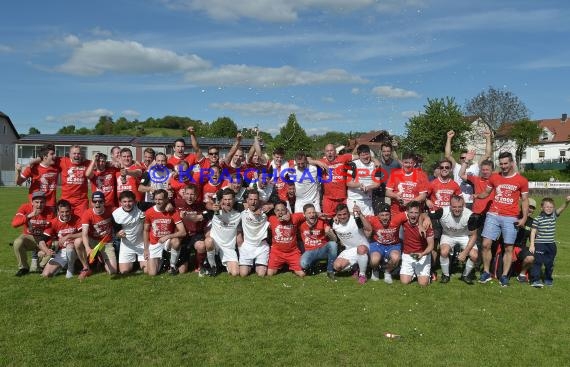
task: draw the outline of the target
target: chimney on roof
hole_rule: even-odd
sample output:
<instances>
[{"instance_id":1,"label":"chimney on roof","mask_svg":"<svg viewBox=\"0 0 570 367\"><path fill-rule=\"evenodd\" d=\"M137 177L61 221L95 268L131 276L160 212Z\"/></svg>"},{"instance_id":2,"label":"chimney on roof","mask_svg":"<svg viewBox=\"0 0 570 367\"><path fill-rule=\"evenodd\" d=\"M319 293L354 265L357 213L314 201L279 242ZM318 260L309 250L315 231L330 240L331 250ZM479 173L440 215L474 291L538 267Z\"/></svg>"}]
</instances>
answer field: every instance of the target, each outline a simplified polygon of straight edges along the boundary
<instances>
[{"instance_id":1,"label":"chimney on roof","mask_svg":"<svg viewBox=\"0 0 570 367\"><path fill-rule=\"evenodd\" d=\"M563 113L561 119L561 123L565 123L567 119L567 114L565 113Z\"/></svg>"}]
</instances>

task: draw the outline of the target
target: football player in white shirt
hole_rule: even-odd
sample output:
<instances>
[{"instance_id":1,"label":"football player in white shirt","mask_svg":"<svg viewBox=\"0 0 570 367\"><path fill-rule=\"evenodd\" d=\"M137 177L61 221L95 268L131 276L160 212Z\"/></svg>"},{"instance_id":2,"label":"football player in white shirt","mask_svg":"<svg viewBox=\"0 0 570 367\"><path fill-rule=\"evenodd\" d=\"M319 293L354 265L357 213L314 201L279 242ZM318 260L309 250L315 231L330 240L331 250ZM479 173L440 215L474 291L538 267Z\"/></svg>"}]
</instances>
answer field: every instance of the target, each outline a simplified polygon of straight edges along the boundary
<instances>
[{"instance_id":1,"label":"football player in white shirt","mask_svg":"<svg viewBox=\"0 0 570 367\"><path fill-rule=\"evenodd\" d=\"M267 220L267 216L263 211L257 190L252 189L247 192L246 196L247 208L241 214L241 222L243 233L243 243L239 249L239 263L240 274L243 278L250 273L254 263L256 272L258 276L265 276L267 272L267 267L269 255L269 246L266 240L269 224Z\"/></svg>"},{"instance_id":2,"label":"football player in white shirt","mask_svg":"<svg viewBox=\"0 0 570 367\"><path fill-rule=\"evenodd\" d=\"M450 281L449 260L449 254L453 252L454 246L459 245L462 251L457 255L460 262L466 262L464 271L461 280L470 285L474 284L470 274L478 258L478 248L475 243L477 239L477 219L472 216L472 211L466 208L464 198L460 196L452 196L450 206L439 210L437 216L441 215L440 222L442 229L442 234L440 242L440 264L442 271L441 283L446 283Z\"/></svg>"},{"instance_id":3,"label":"football player in white shirt","mask_svg":"<svg viewBox=\"0 0 570 367\"><path fill-rule=\"evenodd\" d=\"M358 264L358 283L363 284L367 282L366 272L368 261L369 243L365 231L370 233L372 228L361 211L357 204L353 209L353 215L351 215L346 204L339 204L336 209L336 215L333 225L333 229L340 241L341 245L346 249L339 254L333 265L335 272L343 271L351 269L354 265Z\"/></svg>"},{"instance_id":4,"label":"football player in white shirt","mask_svg":"<svg viewBox=\"0 0 570 367\"><path fill-rule=\"evenodd\" d=\"M120 274L125 274L133 271L133 265L138 259L141 270L146 273L146 262L144 259L144 244L143 233L145 214L142 210L137 207L135 194L131 191L123 191L119 196L119 203L120 207L114 210L112 214L114 222L121 228L116 234L120 241L118 265Z\"/></svg>"},{"instance_id":5,"label":"football player in white shirt","mask_svg":"<svg viewBox=\"0 0 570 367\"><path fill-rule=\"evenodd\" d=\"M380 179L374 179L375 174L381 170L376 167L376 163L372 160L370 147L364 144L358 146L357 150L358 158L352 162L352 179L347 182L347 201L348 209L352 211L355 204L359 206L364 215L374 215L372 204L372 192L381 185Z\"/></svg>"},{"instance_id":6,"label":"football player in white shirt","mask_svg":"<svg viewBox=\"0 0 570 367\"><path fill-rule=\"evenodd\" d=\"M305 152L299 151L295 156L295 178L293 179L295 186L296 198L294 212L297 213L303 213L303 208L305 204L310 203L314 205L317 212L321 212L320 205L321 177L319 177L317 165L326 172L328 168L324 163L308 158Z\"/></svg>"},{"instance_id":7,"label":"football player in white shirt","mask_svg":"<svg viewBox=\"0 0 570 367\"><path fill-rule=\"evenodd\" d=\"M241 221L241 213L233 209L235 197L235 193L231 188L222 189L222 198L220 203L215 203L211 206L215 213L211 222L211 229L205 239L205 244L207 252L207 258L210 265L210 275L214 276L218 273L216 264L215 255L219 254L223 266L227 268L228 273L232 276L238 276L240 272L236 247L237 237L239 225Z\"/></svg>"}]
</instances>

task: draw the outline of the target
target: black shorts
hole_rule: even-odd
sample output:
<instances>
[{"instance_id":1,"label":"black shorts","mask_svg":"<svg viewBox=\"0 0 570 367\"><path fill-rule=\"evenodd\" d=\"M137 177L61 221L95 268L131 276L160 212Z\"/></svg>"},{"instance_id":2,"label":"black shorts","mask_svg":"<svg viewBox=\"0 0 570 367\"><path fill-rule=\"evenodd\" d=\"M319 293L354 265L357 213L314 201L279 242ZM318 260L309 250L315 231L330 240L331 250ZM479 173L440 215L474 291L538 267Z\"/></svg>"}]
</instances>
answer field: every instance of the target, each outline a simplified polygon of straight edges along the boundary
<instances>
[{"instance_id":1,"label":"black shorts","mask_svg":"<svg viewBox=\"0 0 570 367\"><path fill-rule=\"evenodd\" d=\"M186 237L182 240L180 253L178 261L176 266L179 266L189 261L191 255L195 253L194 244L198 241L202 241L206 238L204 233L199 233L192 236Z\"/></svg>"}]
</instances>

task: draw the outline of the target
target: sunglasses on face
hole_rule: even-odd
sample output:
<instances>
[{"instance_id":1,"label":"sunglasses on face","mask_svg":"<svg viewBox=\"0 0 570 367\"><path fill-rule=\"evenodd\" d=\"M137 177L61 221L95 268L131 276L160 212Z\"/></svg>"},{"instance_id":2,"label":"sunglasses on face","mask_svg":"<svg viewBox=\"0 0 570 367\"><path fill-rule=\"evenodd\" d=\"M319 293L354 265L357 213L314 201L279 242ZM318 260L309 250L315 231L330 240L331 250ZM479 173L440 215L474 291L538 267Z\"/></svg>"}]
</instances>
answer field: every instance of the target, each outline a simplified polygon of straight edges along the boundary
<instances>
[{"instance_id":1,"label":"sunglasses on face","mask_svg":"<svg viewBox=\"0 0 570 367\"><path fill-rule=\"evenodd\" d=\"M104 203L104 201L102 200L94 200L93 203L95 204L100 203Z\"/></svg>"},{"instance_id":2,"label":"sunglasses on face","mask_svg":"<svg viewBox=\"0 0 570 367\"><path fill-rule=\"evenodd\" d=\"M448 170L452 167L448 166L439 166L440 169L446 169Z\"/></svg>"}]
</instances>

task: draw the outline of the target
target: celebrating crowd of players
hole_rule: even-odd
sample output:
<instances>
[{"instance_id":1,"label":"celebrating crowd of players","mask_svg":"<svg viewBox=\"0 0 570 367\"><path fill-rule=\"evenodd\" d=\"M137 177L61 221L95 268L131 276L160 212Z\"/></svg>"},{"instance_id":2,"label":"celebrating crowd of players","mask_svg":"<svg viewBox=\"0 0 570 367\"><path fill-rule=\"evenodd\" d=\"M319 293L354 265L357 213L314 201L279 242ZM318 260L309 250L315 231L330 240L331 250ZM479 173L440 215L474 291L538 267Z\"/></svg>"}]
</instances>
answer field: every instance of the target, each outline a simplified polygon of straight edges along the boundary
<instances>
[{"instance_id":1,"label":"celebrating crowd of players","mask_svg":"<svg viewBox=\"0 0 570 367\"><path fill-rule=\"evenodd\" d=\"M352 152L338 154L332 143L325 146L323 159L314 159L301 152L286 161L283 148L274 149L270 158L263 153L257 136L247 156L240 145L241 134L223 160L219 148L211 145L204 157L193 132L189 127L193 152L186 155L184 139L176 139L171 156L146 148L142 162L134 162L131 149L114 147L110 158L98 152L91 160L83 159L80 146L71 146L68 157L56 157L54 146L45 145L37 158L24 168L17 166L18 185L30 180L29 202L20 207L12 222L13 227L23 227L23 233L12 243L19 267L17 277L38 270L45 278L66 270L66 277L86 278L99 266L111 274L127 274L138 268L150 276L165 271L173 275L194 271L201 276L215 276L224 269L232 276L271 276L286 268L299 276L313 274L322 265L330 279L335 280L338 272L351 272L360 284L379 280L382 272L384 281L390 285L396 275L403 285L415 281L424 286L437 279L436 264L441 270L440 283L449 283L454 262L463 264L460 279L469 284L474 284L474 272L481 268L479 282L484 283L495 277L506 287L516 266L519 281L542 287L540 266L545 265L545 283L552 285L554 222L569 202L555 210L552 201L543 201L541 216L533 227L531 215L537 204L528 197L528 181L516 171L511 153L499 153L499 172L493 173L490 133L485 133L486 147L484 156L476 164L474 152L461 151L459 163L450 154L454 131L448 131L445 155L429 177L423 170L416 154L406 152L398 159L390 142L383 143L376 159L368 145L357 145ZM61 195L57 201L56 190L58 179L61 183ZM32 264L28 266L28 252L32 252ZM525 246L530 236L531 247Z\"/></svg>"}]
</instances>

